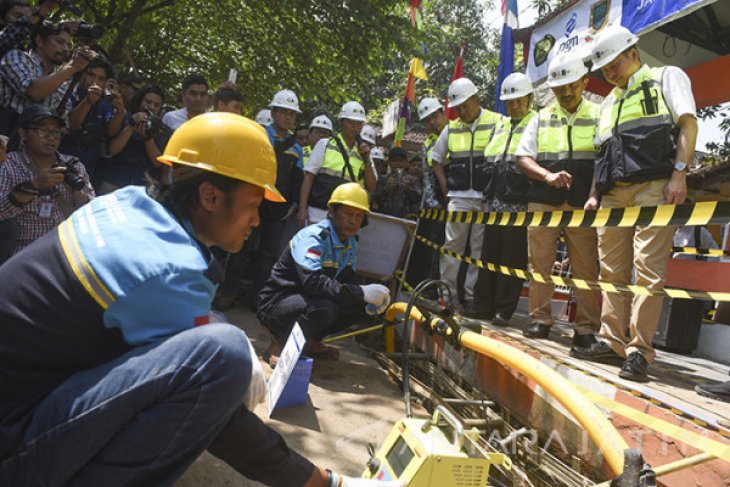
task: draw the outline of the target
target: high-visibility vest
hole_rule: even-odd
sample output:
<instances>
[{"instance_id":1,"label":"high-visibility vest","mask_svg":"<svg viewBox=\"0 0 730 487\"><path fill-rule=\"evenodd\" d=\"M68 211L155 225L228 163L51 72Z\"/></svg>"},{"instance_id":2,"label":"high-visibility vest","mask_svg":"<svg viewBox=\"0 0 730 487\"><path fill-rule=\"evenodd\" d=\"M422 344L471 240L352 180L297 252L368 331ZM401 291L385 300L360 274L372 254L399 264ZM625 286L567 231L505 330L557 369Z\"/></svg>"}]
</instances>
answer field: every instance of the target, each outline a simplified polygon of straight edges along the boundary
<instances>
[{"instance_id":1,"label":"high-visibility vest","mask_svg":"<svg viewBox=\"0 0 730 487\"><path fill-rule=\"evenodd\" d=\"M303 167L305 167L312 152L312 147L310 146L306 146L304 147L303 148Z\"/></svg>"},{"instance_id":2,"label":"high-visibility vest","mask_svg":"<svg viewBox=\"0 0 730 487\"><path fill-rule=\"evenodd\" d=\"M615 88L603 102L598 125L598 132L601 143L600 153L596 165L596 182L598 190L605 193L616 181L640 182L666 178L670 176L673 170L673 159L676 153L676 138L674 132L676 125L665 101L662 89L662 78L665 68L651 68L644 66L634 74L633 83L624 90Z\"/></svg>"},{"instance_id":3,"label":"high-visibility vest","mask_svg":"<svg viewBox=\"0 0 730 487\"><path fill-rule=\"evenodd\" d=\"M592 185L596 151L594 143L598 116L600 108L597 104L584 99L578 109L571 124L557 101L541 110L538 115L538 132L537 136L538 146L537 162L543 167L554 173L565 171L572 175L571 189L550 187L545 182L531 179L528 194L528 201L554 205L568 204L575 207L582 207L587 199Z\"/></svg>"},{"instance_id":4,"label":"high-visibility vest","mask_svg":"<svg viewBox=\"0 0 730 487\"><path fill-rule=\"evenodd\" d=\"M429 167L432 167L432 151L433 147L438 139L439 134L430 133L423 142L423 146L425 154L425 160Z\"/></svg>"},{"instance_id":5,"label":"high-visibility vest","mask_svg":"<svg viewBox=\"0 0 730 487\"><path fill-rule=\"evenodd\" d=\"M527 192L529 185L529 178L516 167L516 152L527 124L538 114L533 109L517 122L509 118L505 118L497 127L491 140L485 149L484 154L487 170L490 174L490 182L484 191L486 198L496 198L504 202L516 204L527 204Z\"/></svg>"},{"instance_id":6,"label":"high-visibility vest","mask_svg":"<svg viewBox=\"0 0 730 487\"><path fill-rule=\"evenodd\" d=\"M348 181L359 182L362 186L364 183L364 169L365 163L362 158L358 149L357 143L350 149L340 133L335 136L339 139L343 148L348 151L349 163L353 171L354 181L345 165L345 160L334 138L330 138L327 147L323 162L318 172L342 178Z\"/></svg>"},{"instance_id":7,"label":"high-visibility vest","mask_svg":"<svg viewBox=\"0 0 730 487\"><path fill-rule=\"evenodd\" d=\"M503 116L484 108L473 133L470 125L459 120L449 121L448 146L450 159L447 180L448 190L472 190L482 191L489 182L484 159L484 150L493 134L496 124L500 122Z\"/></svg>"}]
</instances>

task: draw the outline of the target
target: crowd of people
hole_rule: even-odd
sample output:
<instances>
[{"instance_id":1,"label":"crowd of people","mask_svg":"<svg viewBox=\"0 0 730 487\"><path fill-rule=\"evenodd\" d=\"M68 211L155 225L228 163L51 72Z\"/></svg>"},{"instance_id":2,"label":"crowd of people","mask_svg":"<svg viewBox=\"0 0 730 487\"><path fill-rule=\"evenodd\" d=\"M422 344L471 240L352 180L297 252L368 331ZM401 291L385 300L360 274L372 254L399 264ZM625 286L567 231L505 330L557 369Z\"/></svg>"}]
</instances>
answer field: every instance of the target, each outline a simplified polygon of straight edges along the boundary
<instances>
[{"instance_id":1,"label":"crowd of people","mask_svg":"<svg viewBox=\"0 0 730 487\"><path fill-rule=\"evenodd\" d=\"M9 284L0 296L5 338L0 345L1 398L0 483L32 485L36 474L59 483L91 484L94 479L114 477L142 485L171 482L206 448L246 475L272 485L341 486L394 486L400 484L349 479L315 466L292 450L250 411L261 398L262 375L250 343L240 328L211 323L211 308L228 309L243 295L242 282L247 279L246 300L272 338L264 356L275 368L287 336L297 322L307 338L307 353L318 358L336 358L336 351L322 343L324 337L385 310L392 296L384 284L361 284L356 276L359 231L373 210L400 218L414 218L421 209L504 212L570 210L680 204L686 199L686 170L694 152L698 124L688 77L679 67L651 68L641 63L636 36L622 26L602 29L593 43L591 62L615 88L600 106L583 98L589 69L582 58L570 53L553 56L547 79L556 101L535 111L533 83L522 73L511 74L499 89L508 117L482 107L476 85L466 77L451 82L446 98L459 117L450 122L437 98L421 99L417 114L429 133L420 152L381 145L362 105L354 100L342 105L335 120L322 113L297 126L301 111L297 94L287 89L276 92L254 122L240 116L244 96L232 81L223 84L212 94L206 77L194 73L182 80L178 108L167 111L163 89L151 82L129 75L117 83L110 59L87 44L71 49L78 25L44 21L57 2L47 0L33 10L25 0L0 1L0 160L0 274ZM418 233L449 251L510 268L550 274L561 235L565 240L574 278L663 288L674 229L670 227L602 228L512 227L423 220ZM623 379L645 382L654 354L652 343L661 310L661 297L604 293L578 289L571 355L579 359L618 362ZM450 286L460 314L508 327L524 285L518 278L474 267L416 244L406 276L411 283L438 276ZM554 285L534 279L529 284L530 325L523 334L534 339L548 339L554 320L551 307ZM701 386L699 393L730 401L730 383ZM38 467L51 452L66 455L49 470ZM113 463L121 454L130 462L127 469Z\"/></svg>"}]
</instances>

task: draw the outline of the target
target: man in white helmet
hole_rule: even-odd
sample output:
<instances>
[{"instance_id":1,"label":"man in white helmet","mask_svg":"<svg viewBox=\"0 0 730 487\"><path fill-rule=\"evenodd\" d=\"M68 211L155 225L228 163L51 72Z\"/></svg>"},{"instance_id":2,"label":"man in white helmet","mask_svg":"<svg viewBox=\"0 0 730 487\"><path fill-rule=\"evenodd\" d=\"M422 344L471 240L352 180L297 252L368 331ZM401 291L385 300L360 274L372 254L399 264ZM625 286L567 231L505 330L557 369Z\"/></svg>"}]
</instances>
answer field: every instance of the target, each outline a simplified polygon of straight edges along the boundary
<instances>
[{"instance_id":1,"label":"man in white helmet","mask_svg":"<svg viewBox=\"0 0 730 487\"><path fill-rule=\"evenodd\" d=\"M448 122L443 106L437 98L429 97L421 100L418 106L418 113L419 119L424 125L428 133L421 149L423 173L424 209L432 209L443 210L446 206L445 195L442 191L432 169L432 150L441 133ZM408 282L416 284L427 278L439 279L439 254L428 247L417 242L414 246L406 276ZM435 220L421 219L418 228L418 234L439 245L443 245L444 241L445 227L444 223ZM434 292L431 297L436 297Z\"/></svg>"},{"instance_id":2,"label":"man in white helmet","mask_svg":"<svg viewBox=\"0 0 730 487\"><path fill-rule=\"evenodd\" d=\"M319 115L312 120L309 126L308 145L303 147L304 158L303 161L303 165L305 168L314 147L320 139L332 137L333 125L331 120L325 115Z\"/></svg>"},{"instance_id":3,"label":"man in white helmet","mask_svg":"<svg viewBox=\"0 0 730 487\"><path fill-rule=\"evenodd\" d=\"M697 132L696 108L689 78L681 69L673 66L651 68L641 62L636 36L623 26L610 26L598 33L593 44L593 70L600 69L604 78L615 87L602 104L596 137L600 150L596 164L595 183L585 209L683 204L687 195L686 178L688 166L694 154ZM657 328L662 306L662 297L604 293L599 342L590 347L576 350L574 356L591 360L625 359L619 375L626 380L648 381L648 366L654 359L652 340ZM674 226L625 228L607 227L598 229L601 280L613 283L639 285L655 290L663 289L673 237Z\"/></svg>"},{"instance_id":4,"label":"man in white helmet","mask_svg":"<svg viewBox=\"0 0 730 487\"><path fill-rule=\"evenodd\" d=\"M341 133L319 141L315 146L304 170L304 178L301 187L297 219L300 226L305 226L308 220L312 223L323 220L326 216L326 207L333 190L339 185L346 182L357 182L368 191L374 191L376 182L374 172L368 169L370 145L360 139L360 131L367 120L365 110L361 104L355 101L349 101L342 106L338 116L341 128Z\"/></svg>"},{"instance_id":5,"label":"man in white helmet","mask_svg":"<svg viewBox=\"0 0 730 487\"><path fill-rule=\"evenodd\" d=\"M588 82L586 75L588 71L580 53L568 53L555 56L549 66L547 82L557 100L541 110L526 128L516 153L518 167L531 179L527 195L529 211L568 211L582 209L590 192L595 156L593 141L598 113L598 105L583 98L583 92ZM565 237L573 278L596 280L598 275L597 254L597 236L594 228L530 227L528 231L528 252L530 270L546 276L551 273L561 232ZM551 303L554 291L554 284L530 280L529 309L531 324L523 333L531 338L548 338L553 321ZM575 289L577 309L574 325L573 347L588 346L596 341L594 333L598 331L600 310L597 291Z\"/></svg>"},{"instance_id":6,"label":"man in white helmet","mask_svg":"<svg viewBox=\"0 0 730 487\"><path fill-rule=\"evenodd\" d=\"M490 181L484 192L484 210L490 212L500 212L513 213L527 210L527 191L530 180L516 167L516 152L527 125L536 117L537 113L531 109L534 90L530 80L524 73L513 73L507 76L500 87L500 100L504 102L509 116L504 118L495 130L494 135L484 151L490 177ZM507 326L518 304L524 282L518 278L485 269L480 269L475 291L483 308L478 311L491 318L494 325ZM523 270L527 264L527 230L523 227L493 225L486 228L481 261Z\"/></svg>"},{"instance_id":7,"label":"man in white helmet","mask_svg":"<svg viewBox=\"0 0 730 487\"><path fill-rule=\"evenodd\" d=\"M448 211L481 211L482 193L488 182L488 176L485 170L484 150L502 116L481 107L477 88L469 78L461 78L452 82L448 90L448 104L458 112L459 119L450 122L443 128L431 152L433 172L436 176L442 191L448 198ZM453 222L447 222L444 248L464 255L468 236L471 257L476 259L480 257L485 226ZM442 254L440 270L442 279L447 282L456 296L457 284L460 262L454 258ZM474 286L476 282L478 270L477 266L469 266L464 284L464 295L465 301L462 311L469 313L478 307L474 301ZM444 171L448 165L448 176Z\"/></svg>"}]
</instances>

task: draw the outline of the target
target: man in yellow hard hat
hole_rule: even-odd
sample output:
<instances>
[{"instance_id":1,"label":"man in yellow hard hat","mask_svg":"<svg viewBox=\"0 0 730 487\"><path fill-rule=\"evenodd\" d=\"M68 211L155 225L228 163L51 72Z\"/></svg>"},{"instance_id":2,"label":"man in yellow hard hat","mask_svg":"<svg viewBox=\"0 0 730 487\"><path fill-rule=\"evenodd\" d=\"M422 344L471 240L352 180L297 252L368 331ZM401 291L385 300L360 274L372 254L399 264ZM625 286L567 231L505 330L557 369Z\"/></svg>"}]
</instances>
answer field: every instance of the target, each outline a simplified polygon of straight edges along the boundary
<instances>
[{"instance_id":1,"label":"man in yellow hard hat","mask_svg":"<svg viewBox=\"0 0 730 487\"><path fill-rule=\"evenodd\" d=\"M335 188L328 202L327 218L298 232L275 265L269 279L260 292L257 314L261 322L272 334L271 344L267 352L270 365L275 366L282 348L295 322L300 325L307 340L305 352L316 358L337 358L337 350L323 345L321 341L325 336L335 333L366 318L366 305L373 304L378 312L383 312L390 300L388 288L380 284L359 285L355 273L357 263L358 245L357 234L370 210L367 193L358 183L345 183Z\"/></svg>"},{"instance_id":2,"label":"man in yellow hard hat","mask_svg":"<svg viewBox=\"0 0 730 487\"><path fill-rule=\"evenodd\" d=\"M258 207L262 200L283 201L274 185L276 170L274 151L263 128L239 115L209 112L186 122L174 133L159 161L173 166L174 185L166 188L130 186L91 201L54 229L0 267L4 283L0 296L0 320L3 330L0 353L0 485L171 485L205 449L243 474L267 485L328 486L341 479L288 449L283 439L251 412L266 393L261 368L245 332L227 323L210 324L210 307L221 272L208 248L214 245L236 253L258 221Z\"/></svg>"}]
</instances>

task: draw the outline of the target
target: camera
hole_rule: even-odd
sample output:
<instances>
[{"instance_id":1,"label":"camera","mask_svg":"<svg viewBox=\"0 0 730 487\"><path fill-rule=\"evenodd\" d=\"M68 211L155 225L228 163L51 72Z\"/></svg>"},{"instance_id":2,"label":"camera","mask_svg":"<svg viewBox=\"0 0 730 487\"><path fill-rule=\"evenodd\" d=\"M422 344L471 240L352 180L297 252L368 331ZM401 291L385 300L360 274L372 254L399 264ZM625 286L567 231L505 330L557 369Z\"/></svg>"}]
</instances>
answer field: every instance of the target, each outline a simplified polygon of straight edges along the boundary
<instances>
[{"instance_id":1,"label":"camera","mask_svg":"<svg viewBox=\"0 0 730 487\"><path fill-rule=\"evenodd\" d=\"M104 26L91 24L81 21L75 34L78 39L84 40L95 41L101 38L105 34L105 30Z\"/></svg>"},{"instance_id":2,"label":"camera","mask_svg":"<svg viewBox=\"0 0 730 487\"><path fill-rule=\"evenodd\" d=\"M64 182L74 190L80 190L84 188L86 184L86 182L77 166L81 161L77 158L72 158L67 161L63 161L57 156L54 167L62 167L66 169L64 176Z\"/></svg>"},{"instance_id":3,"label":"camera","mask_svg":"<svg viewBox=\"0 0 730 487\"><path fill-rule=\"evenodd\" d=\"M149 109L145 108L144 110L147 115L147 120L141 123L144 125L146 137L149 139L158 137L164 133L166 127L162 121L162 118L152 113Z\"/></svg>"}]
</instances>

